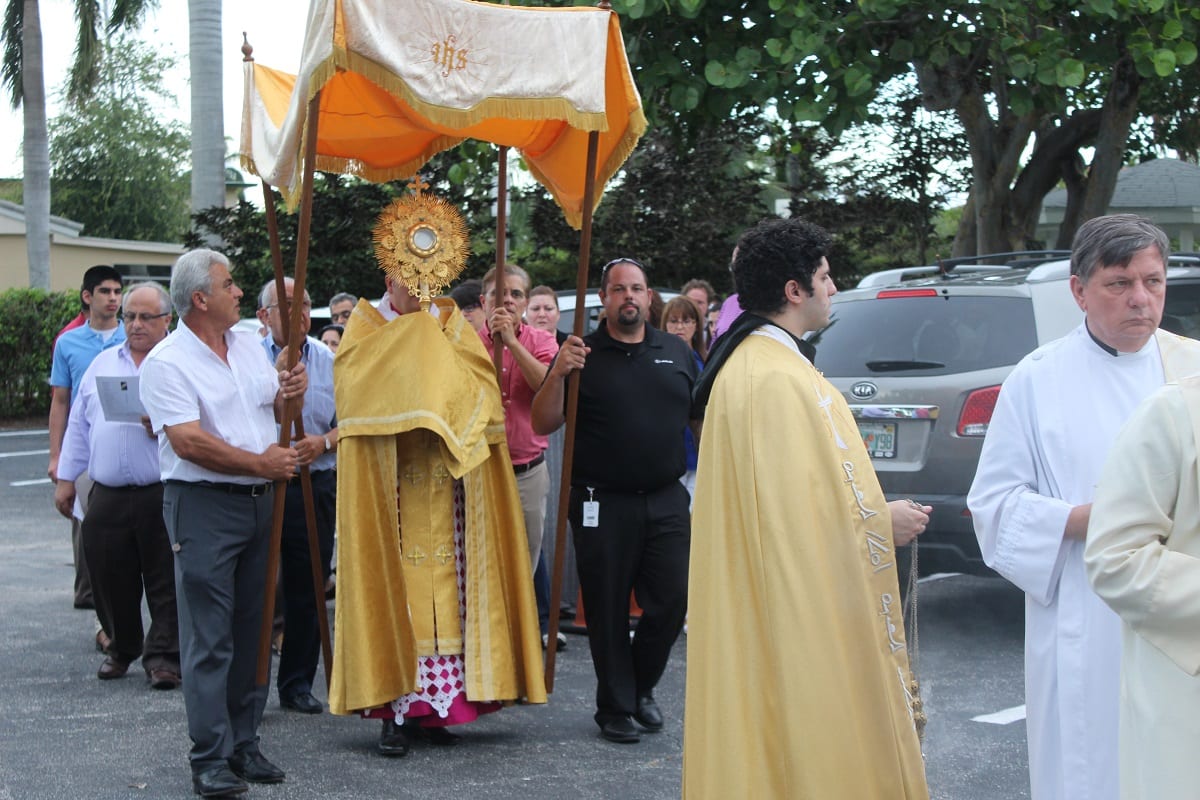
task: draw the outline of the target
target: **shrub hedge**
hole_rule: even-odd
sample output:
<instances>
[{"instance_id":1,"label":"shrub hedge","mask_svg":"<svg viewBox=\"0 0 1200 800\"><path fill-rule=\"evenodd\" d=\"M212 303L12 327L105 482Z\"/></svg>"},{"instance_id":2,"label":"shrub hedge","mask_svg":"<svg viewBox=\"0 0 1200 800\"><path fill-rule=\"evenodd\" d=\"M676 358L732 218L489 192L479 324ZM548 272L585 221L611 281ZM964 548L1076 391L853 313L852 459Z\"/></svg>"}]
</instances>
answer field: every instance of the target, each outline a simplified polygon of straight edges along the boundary
<instances>
[{"instance_id":1,"label":"shrub hedge","mask_svg":"<svg viewBox=\"0 0 1200 800\"><path fill-rule=\"evenodd\" d=\"M48 414L50 397L49 378L51 370L54 339L59 330L80 312L79 291L48 292L40 289L18 288L0 292L0 348L5 365L0 382L0 418L14 418Z\"/></svg>"}]
</instances>

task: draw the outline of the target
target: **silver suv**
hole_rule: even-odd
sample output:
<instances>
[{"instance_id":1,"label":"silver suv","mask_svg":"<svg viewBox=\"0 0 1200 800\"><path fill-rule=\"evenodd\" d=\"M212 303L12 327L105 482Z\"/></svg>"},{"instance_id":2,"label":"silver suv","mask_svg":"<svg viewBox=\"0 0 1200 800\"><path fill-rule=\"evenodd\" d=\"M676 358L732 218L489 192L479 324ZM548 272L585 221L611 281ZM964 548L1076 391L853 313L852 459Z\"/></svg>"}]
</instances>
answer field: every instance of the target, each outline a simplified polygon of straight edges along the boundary
<instances>
[{"instance_id":1,"label":"silver suv","mask_svg":"<svg viewBox=\"0 0 1200 800\"><path fill-rule=\"evenodd\" d=\"M1067 334L1083 317L1069 290L1069 262L1061 256L1036 266L1002 266L956 265L944 272L932 267L878 273L864 278L856 288L835 295L830 325L809 337L817 349L816 366L844 394L853 411L882 486L889 499L911 498L934 506L929 527L921 539L920 572L956 571L989 574L980 554L966 500L1001 383L1021 358L1042 344ZM1162 328L1200 340L1200 256L1172 256ZM1013 255L1012 264L1029 263L1021 256Z\"/></svg>"}]
</instances>

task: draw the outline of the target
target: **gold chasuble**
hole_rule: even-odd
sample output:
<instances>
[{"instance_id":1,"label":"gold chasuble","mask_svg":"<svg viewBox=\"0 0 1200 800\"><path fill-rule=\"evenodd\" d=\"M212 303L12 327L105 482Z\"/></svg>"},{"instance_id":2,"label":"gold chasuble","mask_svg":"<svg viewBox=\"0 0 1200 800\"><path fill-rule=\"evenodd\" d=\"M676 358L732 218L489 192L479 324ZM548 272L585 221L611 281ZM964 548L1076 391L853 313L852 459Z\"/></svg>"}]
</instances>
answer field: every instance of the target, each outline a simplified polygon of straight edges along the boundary
<instances>
[{"instance_id":1,"label":"gold chasuble","mask_svg":"<svg viewBox=\"0 0 1200 800\"><path fill-rule=\"evenodd\" d=\"M774 798L781 800L892 800L929 797L908 695L908 669L889 512L852 415L838 391L817 372L783 332L768 326L741 342L716 377L703 426L693 513L689 597L683 791L685 799Z\"/></svg>"},{"instance_id":2,"label":"gold chasuble","mask_svg":"<svg viewBox=\"0 0 1200 800\"><path fill-rule=\"evenodd\" d=\"M417 689L418 655L464 653L467 700L546 702L541 645L521 508L505 439L502 405L492 365L477 334L450 301L437 301L438 316L416 311L389 322L367 301L360 301L347 325L335 364L335 390L339 435L337 527L339 543L333 667L330 692L330 710L341 715L380 706ZM455 483L461 479L466 598L465 634L460 634L454 543Z\"/></svg>"}]
</instances>

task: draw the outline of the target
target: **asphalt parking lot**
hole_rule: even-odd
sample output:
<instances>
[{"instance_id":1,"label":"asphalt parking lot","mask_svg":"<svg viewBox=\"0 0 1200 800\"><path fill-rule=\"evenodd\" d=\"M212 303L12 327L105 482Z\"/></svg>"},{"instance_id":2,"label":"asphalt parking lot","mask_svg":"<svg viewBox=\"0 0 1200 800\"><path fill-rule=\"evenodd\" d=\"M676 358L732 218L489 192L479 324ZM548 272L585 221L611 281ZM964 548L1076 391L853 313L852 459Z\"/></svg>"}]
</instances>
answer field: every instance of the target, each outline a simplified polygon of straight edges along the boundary
<instances>
[{"instance_id":1,"label":"asphalt parking lot","mask_svg":"<svg viewBox=\"0 0 1200 800\"><path fill-rule=\"evenodd\" d=\"M193 797L186 755L189 746L181 694L150 690L136 665L123 680L100 682L94 675L102 659L93 648L93 614L72 609L69 525L52 508L50 484L44 479L46 434L0 432L0 659L0 800L42 800ZM261 730L263 752L288 772L285 784L253 787L248 797L290 799L437 796L507 800L668 799L680 795L685 641L679 641L657 695L667 719L667 729L634 745L614 745L601 739L591 717L594 678L584 638L569 634L569 649L559 655L557 684L548 705L510 708L459 729L465 736L459 746L441 749L418 743L406 758L389 760L375 754L378 722L323 714L315 717L280 710L273 691ZM932 796L938 800L1017 800L1028 796L1023 716L1021 595L1000 579L949 575L922 584L920 671L929 722L924 747ZM775 707L764 697L763 715L803 713Z\"/></svg>"}]
</instances>

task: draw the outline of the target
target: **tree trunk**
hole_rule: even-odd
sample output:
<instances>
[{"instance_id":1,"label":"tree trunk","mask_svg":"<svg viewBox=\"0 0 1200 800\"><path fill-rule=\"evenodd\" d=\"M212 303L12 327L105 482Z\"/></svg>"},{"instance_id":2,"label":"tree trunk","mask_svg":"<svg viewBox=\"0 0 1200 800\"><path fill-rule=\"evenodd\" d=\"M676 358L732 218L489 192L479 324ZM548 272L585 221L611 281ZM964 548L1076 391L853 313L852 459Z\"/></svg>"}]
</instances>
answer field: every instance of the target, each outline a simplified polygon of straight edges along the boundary
<instances>
[{"instance_id":1,"label":"tree trunk","mask_svg":"<svg viewBox=\"0 0 1200 800\"><path fill-rule=\"evenodd\" d=\"M1055 245L1055 249L1072 249L1074 236L1081 218L1082 202L1087 183L1086 168L1077 152L1069 161L1063 164L1061 173L1067 192L1067 201L1059 228Z\"/></svg>"},{"instance_id":2,"label":"tree trunk","mask_svg":"<svg viewBox=\"0 0 1200 800\"><path fill-rule=\"evenodd\" d=\"M50 179L45 91L44 86L42 38L38 0L24 0L22 37L23 145L23 201L29 277L30 288L50 289Z\"/></svg>"},{"instance_id":3,"label":"tree trunk","mask_svg":"<svg viewBox=\"0 0 1200 800\"><path fill-rule=\"evenodd\" d=\"M191 83L192 189L192 213L215 207L223 207L225 202L225 147L223 117L222 76L221 0L188 0L189 16L189 56Z\"/></svg>"},{"instance_id":4,"label":"tree trunk","mask_svg":"<svg viewBox=\"0 0 1200 800\"><path fill-rule=\"evenodd\" d=\"M977 254L976 242L975 213L976 204L973 186L967 197L953 243L951 257L958 257Z\"/></svg>"},{"instance_id":5,"label":"tree trunk","mask_svg":"<svg viewBox=\"0 0 1200 800\"><path fill-rule=\"evenodd\" d=\"M1100 124L1083 203L1083 221L1107 213L1115 188L1116 179L1123 165L1132 123L1138 114L1138 103L1142 80L1127 56L1115 65L1113 80L1103 104Z\"/></svg>"},{"instance_id":6,"label":"tree trunk","mask_svg":"<svg viewBox=\"0 0 1200 800\"><path fill-rule=\"evenodd\" d=\"M1081 178L1076 175L1068 177L1068 203L1059 231L1058 242L1068 247L1078 228L1084 221L1107 213L1115 188L1117 177L1123 165L1132 122L1137 117L1137 107L1142 81L1129 59L1124 58L1114 66L1112 82L1099 112L1094 141L1094 156L1085 176Z\"/></svg>"}]
</instances>

